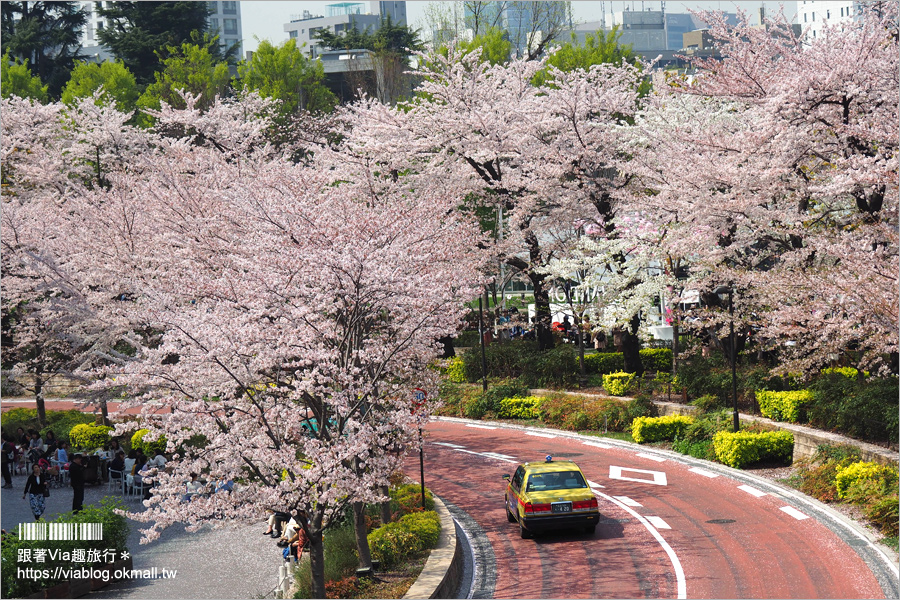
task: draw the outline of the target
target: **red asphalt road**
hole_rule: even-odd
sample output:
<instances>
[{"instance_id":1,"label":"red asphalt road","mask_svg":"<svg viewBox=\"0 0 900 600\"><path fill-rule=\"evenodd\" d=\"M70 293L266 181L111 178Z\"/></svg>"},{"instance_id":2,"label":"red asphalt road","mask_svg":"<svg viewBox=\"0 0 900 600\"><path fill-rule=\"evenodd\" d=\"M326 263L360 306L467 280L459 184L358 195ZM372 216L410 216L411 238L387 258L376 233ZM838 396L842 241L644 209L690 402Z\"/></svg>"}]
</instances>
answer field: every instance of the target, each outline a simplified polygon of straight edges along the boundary
<instances>
[{"instance_id":1,"label":"red asphalt road","mask_svg":"<svg viewBox=\"0 0 900 600\"><path fill-rule=\"evenodd\" d=\"M665 522L657 530L673 550L683 570L687 598L884 598L884 593L869 568L854 550L814 518L798 519L780 509L788 504L776 495L755 496L737 487L742 484L725 476L711 478L690 470L689 466L669 460L658 462L621 448L600 449L573 439L536 437L518 430L473 428L461 423L439 421L430 423L426 430L425 461L426 483L436 494L470 514L486 532L496 557L497 579L494 596L500 598L677 598L676 568L658 540L625 508L604 497L623 497L641 505L630 509L644 517L659 517ZM507 522L504 511L505 473L513 473L516 464L477 454L487 452L507 455L519 462L544 459L547 454L576 461L590 481L599 484L601 521L594 536L570 531L521 540L517 524ZM623 467L622 476L645 481L612 479L610 467ZM418 456L408 457L407 472L418 474ZM665 473L666 485L648 483L660 476L627 469ZM440 443L455 444L463 448L453 448Z\"/></svg>"},{"instance_id":2,"label":"red asphalt road","mask_svg":"<svg viewBox=\"0 0 900 600\"><path fill-rule=\"evenodd\" d=\"M100 409L99 405L91 405L86 407L83 402L64 399L59 400L45 400L45 410L59 411L75 409L100 414ZM36 405L33 398L4 398L0 403L0 407L4 412L17 408L25 408L34 409ZM119 413L121 403L112 401L107 403L109 415L112 416ZM124 414L133 415L141 414L141 407L134 407L124 412ZM159 412L169 412L166 410L160 410Z\"/></svg>"}]
</instances>

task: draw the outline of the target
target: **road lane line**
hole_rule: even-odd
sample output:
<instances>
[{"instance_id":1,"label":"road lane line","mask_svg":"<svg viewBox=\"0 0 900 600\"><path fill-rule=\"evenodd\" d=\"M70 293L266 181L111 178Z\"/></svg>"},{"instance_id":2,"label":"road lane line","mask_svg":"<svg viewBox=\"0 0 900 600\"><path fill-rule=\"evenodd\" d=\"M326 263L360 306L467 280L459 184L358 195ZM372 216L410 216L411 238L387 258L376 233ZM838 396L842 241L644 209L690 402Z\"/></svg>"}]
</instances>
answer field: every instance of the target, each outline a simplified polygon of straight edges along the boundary
<instances>
[{"instance_id":1,"label":"road lane line","mask_svg":"<svg viewBox=\"0 0 900 600\"><path fill-rule=\"evenodd\" d=\"M714 478L719 477L719 474L697 467L692 467L694 468L687 469L691 472L710 478Z\"/></svg>"},{"instance_id":2,"label":"road lane line","mask_svg":"<svg viewBox=\"0 0 900 600\"><path fill-rule=\"evenodd\" d=\"M594 488L604 488L606 487L600 484L590 480L587 480L589 487Z\"/></svg>"},{"instance_id":3,"label":"road lane line","mask_svg":"<svg viewBox=\"0 0 900 600\"><path fill-rule=\"evenodd\" d=\"M757 497L761 497L767 495L767 493L754 487L747 485L741 485L737 488Z\"/></svg>"},{"instance_id":4,"label":"road lane line","mask_svg":"<svg viewBox=\"0 0 900 600\"><path fill-rule=\"evenodd\" d=\"M488 452L479 453L483 456L497 460L510 463L517 463L518 461L512 457L496 453Z\"/></svg>"},{"instance_id":5,"label":"road lane line","mask_svg":"<svg viewBox=\"0 0 900 600\"><path fill-rule=\"evenodd\" d=\"M542 433L529 431L525 431L525 434L530 436L546 438L551 439L555 439L557 436L549 434Z\"/></svg>"},{"instance_id":6,"label":"road lane line","mask_svg":"<svg viewBox=\"0 0 900 600\"><path fill-rule=\"evenodd\" d=\"M620 507L641 522L660 544L668 556L673 566L675 572L677 585L677 598L680 600L686 599L686 581L684 572L680 561L672 548L665 540L656 528L646 519L631 508L625 505L614 498L600 492L593 492L597 495L606 499Z\"/></svg>"},{"instance_id":7,"label":"road lane line","mask_svg":"<svg viewBox=\"0 0 900 600\"><path fill-rule=\"evenodd\" d=\"M471 424L466 424L466 427L481 429L494 430L496 429L496 427L490 426Z\"/></svg>"},{"instance_id":8,"label":"road lane line","mask_svg":"<svg viewBox=\"0 0 900 600\"><path fill-rule=\"evenodd\" d=\"M641 457L658 462L663 462L667 459L652 454L644 453L638 453L635 455Z\"/></svg>"},{"instance_id":9,"label":"road lane line","mask_svg":"<svg viewBox=\"0 0 900 600\"><path fill-rule=\"evenodd\" d=\"M432 442L436 445L438 445L445 446L451 448L464 448L464 446L446 442Z\"/></svg>"},{"instance_id":10,"label":"road lane line","mask_svg":"<svg viewBox=\"0 0 900 600\"><path fill-rule=\"evenodd\" d=\"M780 507L780 510L790 515L798 520L802 520L810 518L809 516L805 514L790 506Z\"/></svg>"},{"instance_id":11,"label":"road lane line","mask_svg":"<svg viewBox=\"0 0 900 600\"><path fill-rule=\"evenodd\" d=\"M626 496L612 496L616 499L628 506L635 507L642 507L643 505L632 499Z\"/></svg>"},{"instance_id":12,"label":"road lane line","mask_svg":"<svg viewBox=\"0 0 900 600\"><path fill-rule=\"evenodd\" d=\"M600 442L595 442L585 441L587 442L583 442L582 441L583 445L594 447L601 449L612 449L612 446L606 444L598 443Z\"/></svg>"},{"instance_id":13,"label":"road lane line","mask_svg":"<svg viewBox=\"0 0 900 600\"><path fill-rule=\"evenodd\" d=\"M671 527L661 518L657 516L646 516L645 518L658 529L671 529Z\"/></svg>"},{"instance_id":14,"label":"road lane line","mask_svg":"<svg viewBox=\"0 0 900 600\"><path fill-rule=\"evenodd\" d=\"M477 452L461 448L455 448L454 450L458 452L466 453L474 455L478 455L480 456L481 454Z\"/></svg>"}]
</instances>

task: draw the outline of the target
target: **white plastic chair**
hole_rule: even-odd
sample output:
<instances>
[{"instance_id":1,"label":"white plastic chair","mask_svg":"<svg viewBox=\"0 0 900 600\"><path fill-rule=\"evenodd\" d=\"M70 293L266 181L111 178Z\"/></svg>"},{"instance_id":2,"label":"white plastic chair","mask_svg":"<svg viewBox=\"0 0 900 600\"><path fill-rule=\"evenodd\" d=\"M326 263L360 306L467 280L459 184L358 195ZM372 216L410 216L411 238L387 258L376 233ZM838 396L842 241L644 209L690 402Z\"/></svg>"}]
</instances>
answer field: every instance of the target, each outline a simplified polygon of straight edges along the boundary
<instances>
[{"instance_id":1,"label":"white plastic chair","mask_svg":"<svg viewBox=\"0 0 900 600\"><path fill-rule=\"evenodd\" d=\"M116 485L118 488L117 492L124 496L125 490L125 475L123 470L109 469L109 476L107 481L108 485L107 490L112 490Z\"/></svg>"}]
</instances>

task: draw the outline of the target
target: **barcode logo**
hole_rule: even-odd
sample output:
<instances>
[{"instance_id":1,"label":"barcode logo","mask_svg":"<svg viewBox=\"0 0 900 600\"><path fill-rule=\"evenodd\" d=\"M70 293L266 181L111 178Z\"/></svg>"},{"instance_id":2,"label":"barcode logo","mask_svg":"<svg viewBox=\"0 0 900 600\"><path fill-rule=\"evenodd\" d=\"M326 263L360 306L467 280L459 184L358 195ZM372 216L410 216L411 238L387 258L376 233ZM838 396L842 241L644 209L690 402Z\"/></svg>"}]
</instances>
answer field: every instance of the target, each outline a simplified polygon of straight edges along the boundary
<instances>
[{"instance_id":1,"label":"barcode logo","mask_svg":"<svg viewBox=\"0 0 900 600\"><path fill-rule=\"evenodd\" d=\"M33 523L19 524L19 540L45 541L103 540L103 523L41 523Z\"/></svg>"}]
</instances>

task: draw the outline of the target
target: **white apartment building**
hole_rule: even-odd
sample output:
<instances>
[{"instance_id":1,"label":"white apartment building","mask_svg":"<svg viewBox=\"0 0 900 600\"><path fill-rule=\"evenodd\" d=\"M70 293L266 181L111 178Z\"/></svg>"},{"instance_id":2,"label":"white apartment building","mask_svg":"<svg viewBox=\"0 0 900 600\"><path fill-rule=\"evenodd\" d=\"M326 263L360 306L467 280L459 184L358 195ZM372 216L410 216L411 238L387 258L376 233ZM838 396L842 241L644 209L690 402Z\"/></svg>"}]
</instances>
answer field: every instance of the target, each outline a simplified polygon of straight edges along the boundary
<instances>
[{"instance_id":1,"label":"white apartment building","mask_svg":"<svg viewBox=\"0 0 900 600\"><path fill-rule=\"evenodd\" d=\"M243 57L241 17L241 1L211 1L207 3L211 12L208 23L209 31L220 35L220 46L229 47L236 43L240 44L238 49L237 58ZM82 41L83 53L91 59L100 62L114 58L109 51L100 45L98 33L107 25L99 13L99 8L107 8L114 2L80 2L87 16L87 22L82 34Z\"/></svg>"},{"instance_id":2,"label":"white apartment building","mask_svg":"<svg viewBox=\"0 0 900 600\"><path fill-rule=\"evenodd\" d=\"M327 29L333 33L338 34L354 29L376 31L381 25L382 21L390 18L393 24L402 25L407 24L406 2L374 1L368 3L360 2L343 2L327 5L328 16L310 14L309 10L283 26L290 39L294 39L299 49L312 59L321 55L323 51L321 44L313 36L318 30Z\"/></svg>"},{"instance_id":3,"label":"white apartment building","mask_svg":"<svg viewBox=\"0 0 900 600\"><path fill-rule=\"evenodd\" d=\"M831 25L843 21L849 21L858 17L860 1L855 0L802 0L797 2L797 23L803 28L808 38L815 39L822 36L823 29L826 24Z\"/></svg>"}]
</instances>

